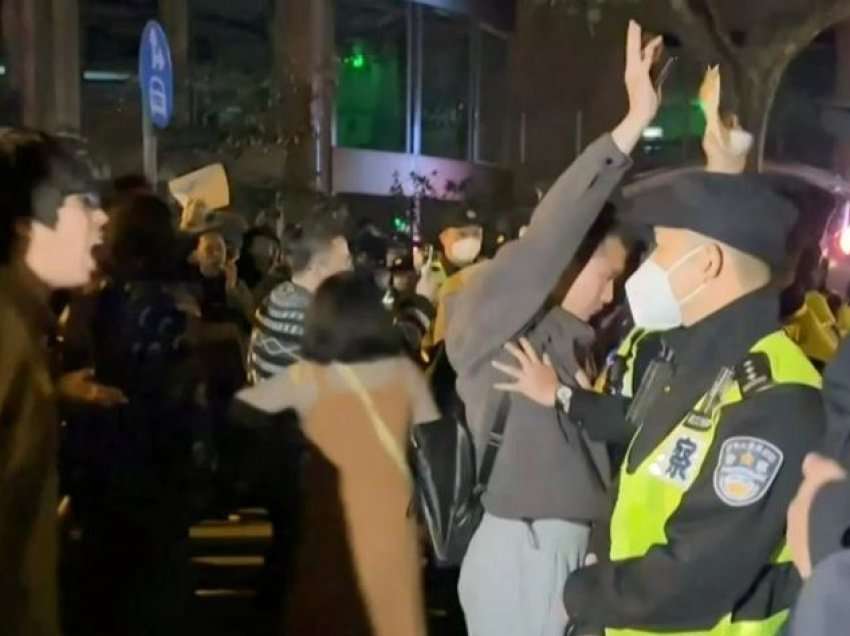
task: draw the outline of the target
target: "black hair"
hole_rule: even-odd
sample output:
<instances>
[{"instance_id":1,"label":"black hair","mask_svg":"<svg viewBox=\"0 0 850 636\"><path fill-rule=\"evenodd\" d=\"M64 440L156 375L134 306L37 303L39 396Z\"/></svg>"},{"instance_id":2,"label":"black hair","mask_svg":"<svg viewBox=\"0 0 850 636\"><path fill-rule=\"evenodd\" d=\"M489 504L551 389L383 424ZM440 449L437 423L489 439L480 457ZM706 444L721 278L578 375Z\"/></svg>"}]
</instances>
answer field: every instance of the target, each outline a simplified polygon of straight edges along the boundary
<instances>
[{"instance_id":1,"label":"black hair","mask_svg":"<svg viewBox=\"0 0 850 636\"><path fill-rule=\"evenodd\" d=\"M307 359L324 364L334 362L355 363L396 356L403 354L403 343L401 335L393 324L392 315L383 308L381 292L370 278L353 272L345 272L330 277L319 287L305 318L305 331L302 342L302 354Z\"/></svg>"},{"instance_id":2,"label":"black hair","mask_svg":"<svg viewBox=\"0 0 850 636\"><path fill-rule=\"evenodd\" d=\"M390 243L389 238L373 224L368 222L361 226L352 241L351 248L354 262L361 266L373 269L385 267L387 253Z\"/></svg>"},{"instance_id":3,"label":"black hair","mask_svg":"<svg viewBox=\"0 0 850 636\"><path fill-rule=\"evenodd\" d=\"M574 258L574 264L583 268L606 239L611 238L619 239L628 250L638 241L634 230L621 222L618 216L616 205L607 202L601 212L586 234Z\"/></svg>"},{"instance_id":4,"label":"black hair","mask_svg":"<svg viewBox=\"0 0 850 636\"><path fill-rule=\"evenodd\" d=\"M91 176L85 166L66 149L57 138L42 132L23 128L7 128L0 130L0 264L9 263L17 235L16 227L19 222L38 218L43 222L51 224L56 222L55 214L66 194L81 194L91 191ZM56 195L49 198L50 204L40 210L36 200L37 191L45 184L56 181Z\"/></svg>"},{"instance_id":5,"label":"black hair","mask_svg":"<svg viewBox=\"0 0 850 636\"><path fill-rule=\"evenodd\" d=\"M345 226L343 221L335 215L322 209L312 214L301 224L288 227L284 233L283 247L286 263L294 275L302 272L307 268L316 256L328 250L335 239L345 237Z\"/></svg>"},{"instance_id":6,"label":"black hair","mask_svg":"<svg viewBox=\"0 0 850 636\"><path fill-rule=\"evenodd\" d=\"M262 271L258 268L251 252L251 248L254 242L260 239L265 239L271 241L279 248L280 242L277 236L270 228L264 227L254 227L245 233L243 241L243 248L237 263L237 269L239 277L242 280L252 289L257 286L268 273Z\"/></svg>"},{"instance_id":7,"label":"black hair","mask_svg":"<svg viewBox=\"0 0 850 636\"><path fill-rule=\"evenodd\" d=\"M154 192L154 188L144 175L131 173L119 177L113 180L111 186L114 194L139 193L144 193L149 194Z\"/></svg>"},{"instance_id":8,"label":"black hair","mask_svg":"<svg viewBox=\"0 0 850 636\"><path fill-rule=\"evenodd\" d=\"M563 274L551 297L551 304L556 305L560 304L570 287L605 240L612 238L619 239L630 254L634 256L632 248L641 243L636 230L619 220L617 209L613 203L608 202L588 231L578 249L575 256ZM631 266L627 262L627 272L634 262L630 259Z\"/></svg>"},{"instance_id":9,"label":"black hair","mask_svg":"<svg viewBox=\"0 0 850 636\"><path fill-rule=\"evenodd\" d=\"M111 198L106 211L110 219L106 231L106 257L105 268L109 274L123 281L154 280L164 280L172 276L176 267L177 237L172 221L170 208L160 198L152 194L130 193Z\"/></svg>"}]
</instances>

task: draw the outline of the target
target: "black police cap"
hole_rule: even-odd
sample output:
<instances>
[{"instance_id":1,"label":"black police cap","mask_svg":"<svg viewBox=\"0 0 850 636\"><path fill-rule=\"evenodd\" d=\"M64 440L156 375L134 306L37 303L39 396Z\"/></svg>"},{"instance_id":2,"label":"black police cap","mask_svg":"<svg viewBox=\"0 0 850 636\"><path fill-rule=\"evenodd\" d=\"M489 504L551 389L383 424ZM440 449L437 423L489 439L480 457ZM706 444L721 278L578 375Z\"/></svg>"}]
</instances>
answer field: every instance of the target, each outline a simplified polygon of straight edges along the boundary
<instances>
[{"instance_id":1,"label":"black police cap","mask_svg":"<svg viewBox=\"0 0 850 636\"><path fill-rule=\"evenodd\" d=\"M623 216L628 222L653 227L664 227L690 230L728 245L756 258L779 270L784 264L788 238L797 220L798 212L791 200L776 191L767 179L759 175L730 175L699 171L680 175L628 197L623 204Z\"/></svg>"},{"instance_id":2,"label":"black police cap","mask_svg":"<svg viewBox=\"0 0 850 636\"><path fill-rule=\"evenodd\" d=\"M482 226L483 222L480 214L473 209L461 206L453 206L443 215L442 222L443 228L462 228L474 226Z\"/></svg>"}]
</instances>

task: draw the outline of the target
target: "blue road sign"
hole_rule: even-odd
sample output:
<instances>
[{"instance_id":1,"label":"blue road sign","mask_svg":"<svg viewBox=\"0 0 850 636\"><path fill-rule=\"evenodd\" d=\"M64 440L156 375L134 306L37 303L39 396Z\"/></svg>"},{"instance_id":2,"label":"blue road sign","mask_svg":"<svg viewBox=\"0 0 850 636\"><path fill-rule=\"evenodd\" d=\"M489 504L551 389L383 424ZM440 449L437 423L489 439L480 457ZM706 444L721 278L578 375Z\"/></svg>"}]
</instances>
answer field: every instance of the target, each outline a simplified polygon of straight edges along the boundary
<instances>
[{"instance_id":1,"label":"blue road sign","mask_svg":"<svg viewBox=\"0 0 850 636\"><path fill-rule=\"evenodd\" d=\"M139 55L139 78L142 94L143 106L150 119L157 128L164 129L169 125L173 114L173 68L169 44L165 31L157 21L151 19L144 28L141 39Z\"/></svg>"}]
</instances>

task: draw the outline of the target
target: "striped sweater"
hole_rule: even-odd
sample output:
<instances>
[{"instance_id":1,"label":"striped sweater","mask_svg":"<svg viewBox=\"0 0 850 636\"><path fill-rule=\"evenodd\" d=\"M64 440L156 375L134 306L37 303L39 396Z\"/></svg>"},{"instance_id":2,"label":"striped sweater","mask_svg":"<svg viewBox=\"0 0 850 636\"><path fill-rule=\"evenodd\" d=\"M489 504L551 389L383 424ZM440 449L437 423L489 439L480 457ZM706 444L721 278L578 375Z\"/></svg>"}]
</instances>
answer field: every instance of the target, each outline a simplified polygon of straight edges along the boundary
<instances>
[{"instance_id":1,"label":"striped sweater","mask_svg":"<svg viewBox=\"0 0 850 636\"><path fill-rule=\"evenodd\" d=\"M300 360L301 343L304 332L304 321L306 309L312 299L312 294L301 287L290 282L284 282L276 287L260 305L254 314L254 323L249 350L248 368L250 381L255 384L282 372L290 365Z\"/></svg>"}]
</instances>

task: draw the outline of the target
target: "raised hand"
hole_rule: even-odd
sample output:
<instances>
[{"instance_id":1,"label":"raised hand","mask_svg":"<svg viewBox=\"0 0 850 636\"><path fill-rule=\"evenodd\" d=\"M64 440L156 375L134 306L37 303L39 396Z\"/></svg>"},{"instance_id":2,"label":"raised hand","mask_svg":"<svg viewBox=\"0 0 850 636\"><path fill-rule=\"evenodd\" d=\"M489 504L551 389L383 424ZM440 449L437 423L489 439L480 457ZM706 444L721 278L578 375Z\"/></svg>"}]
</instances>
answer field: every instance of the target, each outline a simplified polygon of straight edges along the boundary
<instances>
[{"instance_id":1,"label":"raised hand","mask_svg":"<svg viewBox=\"0 0 850 636\"><path fill-rule=\"evenodd\" d=\"M707 170L711 172L734 174L742 173L746 167L747 157L753 145L753 136L742 128L734 115L728 122L724 122L720 115L721 77L719 66L708 68L698 95L706 116L706 128L702 143L707 161Z\"/></svg>"},{"instance_id":2,"label":"raised hand","mask_svg":"<svg viewBox=\"0 0 850 636\"><path fill-rule=\"evenodd\" d=\"M439 291L443 281L439 273L433 270L434 256L434 251L431 249L427 258L423 263L419 271L419 279L416 286L416 293L428 299L432 304L437 302Z\"/></svg>"},{"instance_id":3,"label":"raised hand","mask_svg":"<svg viewBox=\"0 0 850 636\"><path fill-rule=\"evenodd\" d=\"M657 91L651 75L652 66L658 57L663 46L663 38L659 35L642 48L642 28L636 21L630 21L628 28L626 48L626 61L624 78L629 104L629 111L625 119L612 133L615 142L624 154L629 154L637 144L643 131L655 119L660 103L660 96Z\"/></svg>"}]
</instances>

